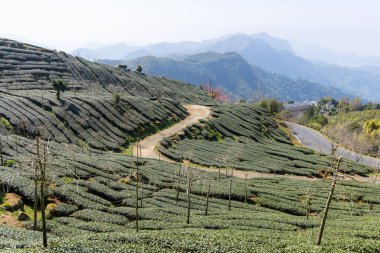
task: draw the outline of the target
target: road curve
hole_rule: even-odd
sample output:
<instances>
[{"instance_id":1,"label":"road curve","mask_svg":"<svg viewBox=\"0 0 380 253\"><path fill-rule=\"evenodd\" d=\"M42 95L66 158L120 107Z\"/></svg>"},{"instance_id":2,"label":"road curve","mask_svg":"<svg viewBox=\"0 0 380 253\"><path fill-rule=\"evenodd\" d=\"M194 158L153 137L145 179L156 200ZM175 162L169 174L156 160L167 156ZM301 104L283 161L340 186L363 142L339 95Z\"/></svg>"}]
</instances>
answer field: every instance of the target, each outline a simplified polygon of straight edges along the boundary
<instances>
[{"instance_id":1,"label":"road curve","mask_svg":"<svg viewBox=\"0 0 380 253\"><path fill-rule=\"evenodd\" d=\"M288 125L292 133L298 140L303 145L323 154L331 154L331 150L332 146L331 142L325 137L316 131L312 129L298 124L287 122ZM376 168L380 166L380 160L371 157L365 156L360 157L360 155L349 150L342 148L338 148L336 152L337 155L351 160L356 161L360 159L358 162L365 165Z\"/></svg>"},{"instance_id":2,"label":"road curve","mask_svg":"<svg viewBox=\"0 0 380 253\"><path fill-rule=\"evenodd\" d=\"M177 123L172 126L157 133L153 135L147 137L139 142L139 144L141 147L141 156L144 158L161 159L169 162L173 160L171 160L161 155L156 149L163 137L169 137L179 132L187 126L198 122L202 119L208 119L211 115L211 108L206 106L198 105L183 105L187 110L189 114L185 119ZM133 148L133 154L137 154L136 145Z\"/></svg>"}]
</instances>

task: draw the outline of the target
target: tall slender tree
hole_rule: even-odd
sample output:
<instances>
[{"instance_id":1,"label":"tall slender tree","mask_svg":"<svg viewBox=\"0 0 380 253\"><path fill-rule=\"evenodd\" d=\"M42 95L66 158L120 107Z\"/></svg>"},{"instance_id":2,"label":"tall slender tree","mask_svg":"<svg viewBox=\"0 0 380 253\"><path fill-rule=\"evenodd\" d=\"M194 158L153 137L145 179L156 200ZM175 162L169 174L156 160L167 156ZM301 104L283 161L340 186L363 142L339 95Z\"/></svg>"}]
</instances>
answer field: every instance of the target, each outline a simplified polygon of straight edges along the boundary
<instances>
[{"instance_id":1,"label":"tall slender tree","mask_svg":"<svg viewBox=\"0 0 380 253\"><path fill-rule=\"evenodd\" d=\"M190 158L189 161L187 172L188 181L187 190L187 200L188 204L187 209L187 218L186 223L189 224L190 224L190 220L191 204L191 195L192 179L193 175L192 170L190 166Z\"/></svg>"},{"instance_id":2,"label":"tall slender tree","mask_svg":"<svg viewBox=\"0 0 380 253\"><path fill-rule=\"evenodd\" d=\"M322 222L320 228L317 239L317 243L315 243L319 246L321 243L324 230L326 222L329 209L334 192L340 168L341 160L342 162L342 157L338 157L337 159L337 163L335 172L333 177L332 182L326 204L324 210Z\"/></svg>"},{"instance_id":3,"label":"tall slender tree","mask_svg":"<svg viewBox=\"0 0 380 253\"><path fill-rule=\"evenodd\" d=\"M41 215L42 223L43 243L43 247L47 247L47 230L46 226L45 203L45 196L46 174L46 167L47 159L46 154L47 156L46 147L46 143L43 144L43 152L41 155L40 144L40 138L38 135L36 139L37 145L36 149L37 151L36 153L37 155L40 178L40 201Z\"/></svg>"},{"instance_id":4,"label":"tall slender tree","mask_svg":"<svg viewBox=\"0 0 380 253\"><path fill-rule=\"evenodd\" d=\"M209 199L210 190L211 184L211 180L209 175L208 180L208 186L206 198L206 204L205 215L208 215Z\"/></svg>"}]
</instances>

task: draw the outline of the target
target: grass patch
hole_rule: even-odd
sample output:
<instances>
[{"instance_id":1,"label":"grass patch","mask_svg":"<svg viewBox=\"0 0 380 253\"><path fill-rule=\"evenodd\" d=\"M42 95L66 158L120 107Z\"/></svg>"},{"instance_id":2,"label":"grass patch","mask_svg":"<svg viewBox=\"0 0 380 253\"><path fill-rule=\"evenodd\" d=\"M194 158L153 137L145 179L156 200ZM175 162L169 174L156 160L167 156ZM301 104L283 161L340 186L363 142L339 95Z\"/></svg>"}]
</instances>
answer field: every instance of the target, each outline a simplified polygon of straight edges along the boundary
<instances>
[{"instance_id":1,"label":"grass patch","mask_svg":"<svg viewBox=\"0 0 380 253\"><path fill-rule=\"evenodd\" d=\"M30 205L24 204L24 211L32 220L34 216L34 207ZM41 218L41 213L39 210L37 213L37 219L40 220Z\"/></svg>"},{"instance_id":2,"label":"grass patch","mask_svg":"<svg viewBox=\"0 0 380 253\"><path fill-rule=\"evenodd\" d=\"M68 177L62 177L61 179L65 184L69 184L75 179Z\"/></svg>"},{"instance_id":3,"label":"grass patch","mask_svg":"<svg viewBox=\"0 0 380 253\"><path fill-rule=\"evenodd\" d=\"M0 121L3 126L8 130L9 130L9 131L13 129L12 125L10 123L6 118L0 117Z\"/></svg>"},{"instance_id":4,"label":"grass patch","mask_svg":"<svg viewBox=\"0 0 380 253\"><path fill-rule=\"evenodd\" d=\"M133 154L133 144L130 144L127 148L121 147L121 151L123 152L120 152L124 155L132 156Z\"/></svg>"},{"instance_id":5,"label":"grass patch","mask_svg":"<svg viewBox=\"0 0 380 253\"><path fill-rule=\"evenodd\" d=\"M4 166L7 167L12 167L15 163L16 165L16 160L10 159L11 160L7 160L4 162Z\"/></svg>"}]
</instances>

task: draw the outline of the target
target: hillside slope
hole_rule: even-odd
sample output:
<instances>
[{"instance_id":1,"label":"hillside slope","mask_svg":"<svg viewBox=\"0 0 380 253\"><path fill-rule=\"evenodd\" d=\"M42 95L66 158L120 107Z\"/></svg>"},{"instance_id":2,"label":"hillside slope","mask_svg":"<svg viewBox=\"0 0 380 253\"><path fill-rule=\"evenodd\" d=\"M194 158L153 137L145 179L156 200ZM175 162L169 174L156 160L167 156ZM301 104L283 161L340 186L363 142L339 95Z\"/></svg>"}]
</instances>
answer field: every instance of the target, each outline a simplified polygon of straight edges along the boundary
<instances>
[{"instance_id":1,"label":"hillside slope","mask_svg":"<svg viewBox=\"0 0 380 253\"><path fill-rule=\"evenodd\" d=\"M42 134L43 138L63 143L73 143L86 147L90 147L105 150L120 150L141 137L155 132L183 118L188 114L180 103L192 103L196 104L213 103L210 97L198 88L181 82L158 77L152 77L136 72L93 63L70 55L6 39L0 39L0 117L8 132L32 138ZM55 95L52 84L54 80L62 80L68 84L68 90L63 93L59 99Z\"/></svg>"},{"instance_id":2,"label":"hillside slope","mask_svg":"<svg viewBox=\"0 0 380 253\"><path fill-rule=\"evenodd\" d=\"M3 122L7 122L8 132L31 137L41 135L46 139L54 140L63 143L74 143L79 145L102 149L120 150L122 146L126 147L137 138L156 132L158 129L184 118L187 114L186 110L176 101L163 99L155 101L140 97L123 96L116 106L111 96L94 96L88 97L81 94L74 96L65 94L62 99L58 101L52 92L45 92L42 98L40 92L30 91L28 95L18 92L7 94L0 93L0 117Z\"/></svg>"},{"instance_id":3,"label":"hillside slope","mask_svg":"<svg viewBox=\"0 0 380 253\"><path fill-rule=\"evenodd\" d=\"M134 96L170 98L190 103L199 103L210 102L210 99L196 87L190 85L186 85L180 82L163 78L147 76L142 74L130 71L126 71L87 61L81 58L72 56L63 52L58 52L6 39L0 39L0 88L2 91L19 90L51 90L53 89L51 84L53 80L62 80L68 82L70 91L79 91L92 92L99 95L102 95L107 92L115 93L116 92Z\"/></svg>"}]
</instances>

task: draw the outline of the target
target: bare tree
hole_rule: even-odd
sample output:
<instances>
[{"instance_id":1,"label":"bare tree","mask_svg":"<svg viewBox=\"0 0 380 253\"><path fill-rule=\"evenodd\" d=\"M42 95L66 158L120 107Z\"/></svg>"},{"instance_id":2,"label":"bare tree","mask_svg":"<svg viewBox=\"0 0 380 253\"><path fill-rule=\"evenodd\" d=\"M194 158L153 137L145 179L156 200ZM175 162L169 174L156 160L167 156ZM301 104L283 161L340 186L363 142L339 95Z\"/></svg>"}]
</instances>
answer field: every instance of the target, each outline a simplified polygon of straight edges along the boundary
<instances>
[{"instance_id":1,"label":"bare tree","mask_svg":"<svg viewBox=\"0 0 380 253\"><path fill-rule=\"evenodd\" d=\"M3 147L2 135L0 131L0 165L3 166L4 166L3 150L4 146Z\"/></svg>"},{"instance_id":2,"label":"bare tree","mask_svg":"<svg viewBox=\"0 0 380 253\"><path fill-rule=\"evenodd\" d=\"M139 223L138 225L139 217L139 208L138 204L139 196L139 156L138 151L139 147L139 143L137 143L136 149L137 147L136 162L136 200L135 207L136 225L136 232L139 232Z\"/></svg>"},{"instance_id":3,"label":"bare tree","mask_svg":"<svg viewBox=\"0 0 380 253\"><path fill-rule=\"evenodd\" d=\"M246 173L245 176L244 180L245 192L245 203L247 203L248 195L247 183L247 179L248 173Z\"/></svg>"},{"instance_id":4,"label":"bare tree","mask_svg":"<svg viewBox=\"0 0 380 253\"><path fill-rule=\"evenodd\" d=\"M206 204L205 215L208 215L209 197L211 184L211 180L209 175L208 180L208 186L206 198Z\"/></svg>"},{"instance_id":5,"label":"bare tree","mask_svg":"<svg viewBox=\"0 0 380 253\"><path fill-rule=\"evenodd\" d=\"M37 154L36 152L37 158L40 178L40 204L42 221L43 243L43 247L47 247L47 233L46 225L45 204L45 195L46 175L46 166L47 160L46 143L43 144L43 154L41 154L40 147L40 138L41 137L37 136L36 140L37 148L36 146Z\"/></svg>"},{"instance_id":6,"label":"bare tree","mask_svg":"<svg viewBox=\"0 0 380 253\"><path fill-rule=\"evenodd\" d=\"M178 182L177 180L176 193L176 201L180 200L179 199L180 186L181 182L181 178L182 164L182 154L180 154L179 165L179 170L177 176L177 178Z\"/></svg>"},{"instance_id":7,"label":"bare tree","mask_svg":"<svg viewBox=\"0 0 380 253\"><path fill-rule=\"evenodd\" d=\"M188 204L187 211L187 219L186 223L189 224L190 224L190 220L191 202L191 193L192 181L193 175L192 170L190 166L191 160L189 159L188 167L187 172L188 181L187 190L187 200Z\"/></svg>"},{"instance_id":8,"label":"bare tree","mask_svg":"<svg viewBox=\"0 0 380 253\"><path fill-rule=\"evenodd\" d=\"M321 224L320 229L317 240L317 245L320 245L321 243L322 238L325 226L328 213L331 202L336 184L339 174L340 166L342 159L342 157L338 157L337 162L336 169L333 178L330 190L325 207L323 215L322 223Z\"/></svg>"},{"instance_id":9,"label":"bare tree","mask_svg":"<svg viewBox=\"0 0 380 253\"><path fill-rule=\"evenodd\" d=\"M231 211L231 201L232 189L233 173L233 168L231 168L231 172L229 184L229 197L228 210Z\"/></svg>"},{"instance_id":10,"label":"bare tree","mask_svg":"<svg viewBox=\"0 0 380 253\"><path fill-rule=\"evenodd\" d=\"M34 174L33 181L34 179L34 214L33 219L34 217L33 230L37 231L37 227L38 209L38 181L39 177L38 168L38 162L36 162L36 163L34 166L35 169Z\"/></svg>"}]
</instances>

